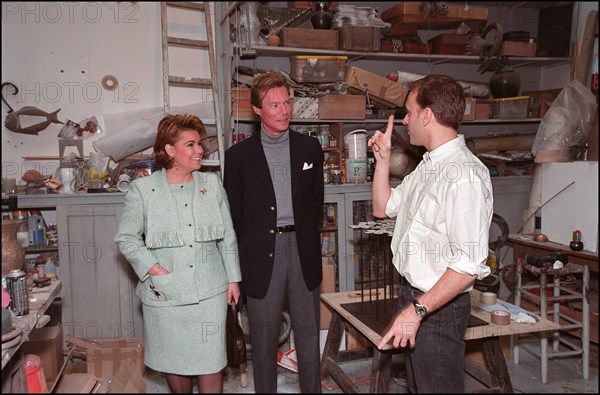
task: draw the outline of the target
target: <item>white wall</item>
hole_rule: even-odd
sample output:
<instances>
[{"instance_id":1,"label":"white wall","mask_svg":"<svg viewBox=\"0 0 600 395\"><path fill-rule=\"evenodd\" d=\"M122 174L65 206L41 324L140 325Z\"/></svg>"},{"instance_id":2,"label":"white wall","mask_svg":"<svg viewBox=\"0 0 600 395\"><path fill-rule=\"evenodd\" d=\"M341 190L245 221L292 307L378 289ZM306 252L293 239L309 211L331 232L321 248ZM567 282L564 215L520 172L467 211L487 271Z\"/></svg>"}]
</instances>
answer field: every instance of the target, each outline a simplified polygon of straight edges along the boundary
<instances>
[{"instance_id":1,"label":"white wall","mask_svg":"<svg viewBox=\"0 0 600 395\"><path fill-rule=\"evenodd\" d=\"M2 2L2 82L13 82L21 91L15 96L6 94L11 88L4 89L6 99L15 111L26 106L34 106L47 112L61 109L58 115L60 121L72 120L78 122L95 114L105 131L84 141L85 156L93 152L92 141L120 131L105 129L104 115L163 106L162 79L160 2L131 2ZM23 156L58 156L58 133L63 125L53 124L36 135L17 134L7 129L2 122L2 176L19 178L26 170L35 169L44 174L52 174L59 163L55 160L37 160L23 161ZM171 35L192 38L207 38L200 33L204 27L203 14L192 12L182 15L176 11L169 14L170 30ZM186 60L171 62L172 74L189 72L190 63L197 60L186 54ZM101 81L105 75L113 75L119 82L117 90L109 91L102 88ZM178 105L190 104L189 93L178 96L174 92L171 102ZM194 65L195 71L208 69L207 59L201 59L199 65ZM190 75L208 78L208 72L201 71ZM38 122L30 117L24 117L23 121L30 125ZM2 103L2 121L6 116L8 107ZM76 150L67 147L66 154Z\"/></svg>"},{"instance_id":2,"label":"white wall","mask_svg":"<svg viewBox=\"0 0 600 395\"><path fill-rule=\"evenodd\" d=\"M2 2L2 82L14 82L21 90L17 96L5 95L8 102L16 110L26 106L35 106L49 113L60 108L59 120L70 119L77 122L94 114L104 128L104 115L162 106L160 3L130 2ZM58 156L58 133L62 125L52 124L36 136L13 133L2 126L2 176L19 178L26 170L36 169L45 174L52 174L58 161L35 160L23 161L24 156ZM181 23L169 25L181 36L195 37L202 26L201 21L191 20L186 16L170 14L169 18ZM562 86L568 77L568 67L549 68L539 84L546 89ZM583 31L588 10L597 8L597 2L579 2L575 6L573 28L579 38ZM101 79L108 74L115 76L119 83L118 89L111 92L101 88ZM519 28L536 20L532 17L510 18L506 30ZM490 22L505 19L510 10L505 5L499 16L496 11L490 11ZM175 70L189 70L191 59L187 53L186 60L171 67ZM86 155L93 150L92 141L103 136L99 135L84 141L84 150ZM206 59L200 59L200 66L193 66L194 70L208 70ZM384 10L394 3L371 3ZM188 104L190 98L182 95L180 101L173 104ZM3 102L1 115L4 121L8 108ZM485 80L488 76L482 76L470 71L471 76ZM119 133L119 130L104 130L103 135ZM34 123L30 118L25 118L29 124ZM268 5L279 5L276 1Z\"/></svg>"}]
</instances>

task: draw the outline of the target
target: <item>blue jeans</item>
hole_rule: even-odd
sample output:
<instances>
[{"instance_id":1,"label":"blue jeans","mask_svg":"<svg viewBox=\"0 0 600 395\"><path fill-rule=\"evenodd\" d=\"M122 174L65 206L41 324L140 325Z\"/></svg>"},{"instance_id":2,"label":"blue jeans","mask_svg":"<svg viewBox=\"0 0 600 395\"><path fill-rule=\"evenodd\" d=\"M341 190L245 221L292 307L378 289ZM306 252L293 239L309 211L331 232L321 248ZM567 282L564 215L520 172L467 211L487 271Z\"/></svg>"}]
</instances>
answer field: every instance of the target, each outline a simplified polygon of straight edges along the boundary
<instances>
[{"instance_id":1,"label":"blue jeans","mask_svg":"<svg viewBox=\"0 0 600 395\"><path fill-rule=\"evenodd\" d=\"M411 393L464 393L465 344L464 338L470 315L471 305L469 293L461 293L441 308L429 314L421 323L417 334L415 348L405 348L407 381ZM405 281L400 284L399 310L410 304L423 293L419 290L412 287Z\"/></svg>"}]
</instances>

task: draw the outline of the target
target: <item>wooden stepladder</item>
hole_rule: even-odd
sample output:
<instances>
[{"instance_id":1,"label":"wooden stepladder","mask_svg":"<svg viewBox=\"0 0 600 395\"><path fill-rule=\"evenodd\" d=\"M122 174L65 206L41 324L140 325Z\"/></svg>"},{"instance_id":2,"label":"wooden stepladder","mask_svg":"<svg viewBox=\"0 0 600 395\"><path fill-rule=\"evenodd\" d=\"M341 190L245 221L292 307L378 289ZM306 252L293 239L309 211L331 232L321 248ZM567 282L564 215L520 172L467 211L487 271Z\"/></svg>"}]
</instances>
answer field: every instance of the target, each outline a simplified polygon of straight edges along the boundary
<instances>
[{"instance_id":1,"label":"wooden stepladder","mask_svg":"<svg viewBox=\"0 0 600 395\"><path fill-rule=\"evenodd\" d=\"M221 175L223 171L224 145L223 131L218 88L212 22L212 14L209 2L161 2L162 61L163 73L163 88L164 114L171 113L171 88L178 87L195 89L199 91L199 102L204 102L210 98L214 112L214 119L202 118L203 123L207 125L215 125L217 133L216 142L219 160L203 160L203 166L220 166ZM210 71L210 78L193 77L181 75L171 75L170 69L169 49L174 47L185 48L200 51L199 56L208 59ZM206 40L175 37L168 35L168 9L176 9L203 15L206 32ZM214 138L207 138L207 145L214 145ZM199 63L198 70L202 67ZM172 58L176 56L171 53Z\"/></svg>"}]
</instances>

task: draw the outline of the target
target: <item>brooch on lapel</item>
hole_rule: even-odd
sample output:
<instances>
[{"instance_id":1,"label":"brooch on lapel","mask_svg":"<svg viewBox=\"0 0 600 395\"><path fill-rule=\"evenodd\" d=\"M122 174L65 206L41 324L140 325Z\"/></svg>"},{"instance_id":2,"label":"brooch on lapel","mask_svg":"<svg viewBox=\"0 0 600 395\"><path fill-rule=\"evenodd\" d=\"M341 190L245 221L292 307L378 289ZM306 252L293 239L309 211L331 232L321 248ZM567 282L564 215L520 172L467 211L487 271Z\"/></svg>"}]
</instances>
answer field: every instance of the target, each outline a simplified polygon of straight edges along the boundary
<instances>
[{"instance_id":1,"label":"brooch on lapel","mask_svg":"<svg viewBox=\"0 0 600 395\"><path fill-rule=\"evenodd\" d=\"M200 190L200 194L201 192L204 196L206 194L207 190L208 189L203 188L201 189Z\"/></svg>"}]
</instances>

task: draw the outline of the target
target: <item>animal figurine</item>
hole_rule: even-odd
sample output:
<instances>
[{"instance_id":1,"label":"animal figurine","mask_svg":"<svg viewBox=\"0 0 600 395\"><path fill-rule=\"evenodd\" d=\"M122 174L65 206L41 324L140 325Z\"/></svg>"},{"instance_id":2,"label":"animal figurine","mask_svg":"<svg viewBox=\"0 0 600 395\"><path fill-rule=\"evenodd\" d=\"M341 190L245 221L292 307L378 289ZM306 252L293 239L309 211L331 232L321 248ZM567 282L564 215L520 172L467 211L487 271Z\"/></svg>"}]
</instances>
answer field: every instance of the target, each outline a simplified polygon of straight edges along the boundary
<instances>
[{"instance_id":1,"label":"animal figurine","mask_svg":"<svg viewBox=\"0 0 600 395\"><path fill-rule=\"evenodd\" d=\"M52 123L62 124L64 123L58 120L57 115L61 108L51 113L48 113L36 107L28 106L22 108L16 111L15 112L2 95L2 100L9 108L5 122L6 128L16 133L19 133L33 135L38 135L39 132L47 128ZM42 117L46 120L23 128L19 117L22 116ZM18 94L18 89L13 83L3 83L1 87L2 91L5 85L12 86L14 90L13 95Z\"/></svg>"}]
</instances>

